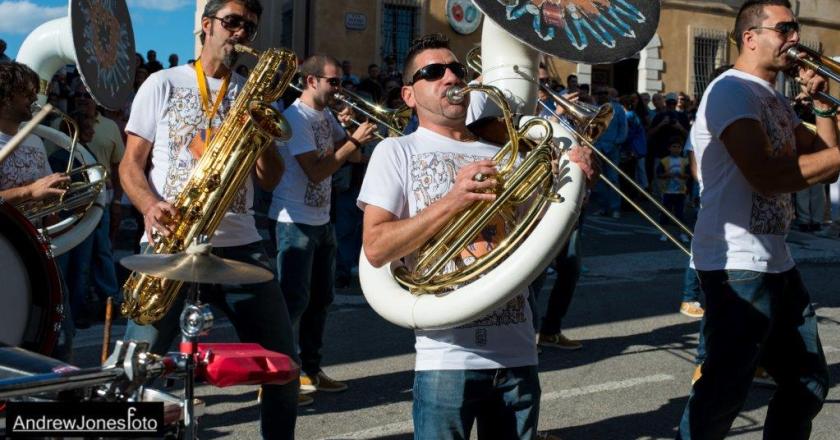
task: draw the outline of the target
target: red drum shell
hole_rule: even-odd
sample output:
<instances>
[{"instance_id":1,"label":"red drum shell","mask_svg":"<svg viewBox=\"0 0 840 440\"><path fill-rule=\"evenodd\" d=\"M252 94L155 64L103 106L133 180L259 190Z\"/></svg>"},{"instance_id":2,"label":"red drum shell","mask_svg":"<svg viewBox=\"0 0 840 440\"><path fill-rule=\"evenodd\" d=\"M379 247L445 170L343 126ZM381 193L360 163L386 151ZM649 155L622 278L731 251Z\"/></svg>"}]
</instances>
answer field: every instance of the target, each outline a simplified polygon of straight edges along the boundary
<instances>
[{"instance_id":1,"label":"red drum shell","mask_svg":"<svg viewBox=\"0 0 840 440\"><path fill-rule=\"evenodd\" d=\"M0 199L0 274L1 288L4 306L0 308L0 343L24 348L41 354L50 354L54 348L58 338L63 311L62 292L58 269L50 250L49 243L23 215L8 203ZM22 266L23 273L18 272Z\"/></svg>"}]
</instances>

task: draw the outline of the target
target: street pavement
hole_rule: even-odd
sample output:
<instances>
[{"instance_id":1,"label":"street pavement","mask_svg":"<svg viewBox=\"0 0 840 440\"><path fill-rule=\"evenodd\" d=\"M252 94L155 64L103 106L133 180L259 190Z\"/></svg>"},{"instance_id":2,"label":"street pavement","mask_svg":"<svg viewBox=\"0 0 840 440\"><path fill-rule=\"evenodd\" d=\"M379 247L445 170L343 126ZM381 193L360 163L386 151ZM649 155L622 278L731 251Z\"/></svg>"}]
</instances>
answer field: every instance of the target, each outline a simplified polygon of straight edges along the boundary
<instances>
[{"instance_id":1,"label":"street pavement","mask_svg":"<svg viewBox=\"0 0 840 440\"><path fill-rule=\"evenodd\" d=\"M687 258L671 244L658 241L659 233L635 214L625 214L621 219L593 216L585 218L582 240L585 269L564 325L564 334L583 343L583 350L569 351L545 348L540 356L541 403L539 427L565 440L614 439L673 439L690 387L699 321L677 313ZM332 377L349 383L349 391L334 394L314 393L315 404L298 409L297 437L301 439L412 439L411 407L414 353L412 331L393 326L371 312L357 286L338 291L326 328L323 369ZM836 277L840 253L840 240L792 231L788 240L818 312L822 341L831 372L831 386L827 402L814 422L812 440L836 439L840 418L840 290ZM205 415L200 421L200 438L258 438L258 416L255 387L214 388L200 385L198 392L207 405ZM749 399L734 424L729 439L761 439L763 422L772 388L756 385L750 392ZM101 323L77 334L77 358L84 367L96 364L99 355L102 329ZM236 337L229 322L220 315L208 341L233 341ZM553 277L549 277L540 299L543 308ZM113 337L120 338L125 326L116 324Z\"/></svg>"}]
</instances>

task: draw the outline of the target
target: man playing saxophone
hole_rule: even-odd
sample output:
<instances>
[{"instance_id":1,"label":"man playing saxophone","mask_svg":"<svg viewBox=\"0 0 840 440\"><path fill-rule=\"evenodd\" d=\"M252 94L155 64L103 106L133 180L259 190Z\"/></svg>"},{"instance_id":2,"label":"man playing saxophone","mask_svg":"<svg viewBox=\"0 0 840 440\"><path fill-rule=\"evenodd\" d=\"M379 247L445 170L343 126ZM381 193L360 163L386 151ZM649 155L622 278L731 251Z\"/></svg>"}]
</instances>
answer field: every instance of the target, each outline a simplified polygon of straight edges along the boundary
<instances>
[{"instance_id":1,"label":"man playing saxophone","mask_svg":"<svg viewBox=\"0 0 840 440\"><path fill-rule=\"evenodd\" d=\"M148 246L159 235L168 236L179 218L171 203L187 182L202 153L245 84L245 79L230 70L237 58L234 44L248 45L255 36L262 9L259 0L208 0L202 16L200 38L203 44L199 59L194 63L159 71L149 77L138 91L126 129L127 139L125 155L119 169L121 181L127 195L144 217L145 236L141 239L142 246ZM277 279L268 282L243 286L215 286L205 290L204 301L214 303L227 312L241 340L260 344L267 349L283 353L297 360L287 309ZM270 192L282 177L283 163L275 148L269 146L260 156L250 179L239 189L230 208L211 239L214 255L271 268L256 227L251 208L254 182ZM297 406L298 380L287 385L263 385L261 405L261 430L264 438L293 438ZM174 305L161 320L151 325L142 326L132 321L127 327L126 339L150 341L153 352L165 352L176 335L184 296L180 294ZM147 160L151 164L146 175Z\"/></svg>"}]
</instances>

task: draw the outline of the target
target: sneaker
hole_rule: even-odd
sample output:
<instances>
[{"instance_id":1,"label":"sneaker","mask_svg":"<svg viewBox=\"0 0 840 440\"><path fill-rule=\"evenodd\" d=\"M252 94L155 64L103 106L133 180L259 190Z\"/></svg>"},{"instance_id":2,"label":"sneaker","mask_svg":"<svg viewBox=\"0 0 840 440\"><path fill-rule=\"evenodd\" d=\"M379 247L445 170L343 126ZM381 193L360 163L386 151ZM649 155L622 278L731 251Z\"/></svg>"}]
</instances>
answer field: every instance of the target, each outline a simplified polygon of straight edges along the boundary
<instances>
[{"instance_id":1,"label":"sneaker","mask_svg":"<svg viewBox=\"0 0 840 440\"><path fill-rule=\"evenodd\" d=\"M682 233L679 236L679 238L683 243L688 244L690 241L689 237L686 234Z\"/></svg>"},{"instance_id":2,"label":"sneaker","mask_svg":"<svg viewBox=\"0 0 840 440\"><path fill-rule=\"evenodd\" d=\"M301 387L301 392L308 391L337 392L345 391L348 387L345 383L333 379L327 376L323 371L319 371L313 378L302 373L300 377Z\"/></svg>"},{"instance_id":3,"label":"sneaker","mask_svg":"<svg viewBox=\"0 0 840 440\"><path fill-rule=\"evenodd\" d=\"M691 382L692 387L701 377L702 375L701 366L703 365L697 365L692 375Z\"/></svg>"},{"instance_id":4,"label":"sneaker","mask_svg":"<svg viewBox=\"0 0 840 440\"><path fill-rule=\"evenodd\" d=\"M774 379L760 366L756 368L753 380L755 383L768 386L776 386Z\"/></svg>"},{"instance_id":5,"label":"sneaker","mask_svg":"<svg viewBox=\"0 0 840 440\"><path fill-rule=\"evenodd\" d=\"M667 242L668 240L667 236L663 234L660 234L659 241L662 242Z\"/></svg>"},{"instance_id":6,"label":"sneaker","mask_svg":"<svg viewBox=\"0 0 840 440\"><path fill-rule=\"evenodd\" d=\"M566 337L562 333L558 333L551 335L547 335L540 333L539 335L538 344L544 346L570 350L577 350L582 348L582 344L580 342L572 340Z\"/></svg>"},{"instance_id":7,"label":"sneaker","mask_svg":"<svg viewBox=\"0 0 840 440\"><path fill-rule=\"evenodd\" d=\"M621 217L621 215L619 211L614 211L611 213L611 217L614 219L620 219Z\"/></svg>"},{"instance_id":8,"label":"sneaker","mask_svg":"<svg viewBox=\"0 0 840 440\"><path fill-rule=\"evenodd\" d=\"M314 398L309 395L305 394L299 394L298 399L298 407L308 406L313 404L314 402Z\"/></svg>"},{"instance_id":9,"label":"sneaker","mask_svg":"<svg viewBox=\"0 0 840 440\"><path fill-rule=\"evenodd\" d=\"M702 318L704 315L704 310L701 306L699 302L694 301L692 302L682 302L679 309L680 313L686 316L694 318Z\"/></svg>"}]
</instances>

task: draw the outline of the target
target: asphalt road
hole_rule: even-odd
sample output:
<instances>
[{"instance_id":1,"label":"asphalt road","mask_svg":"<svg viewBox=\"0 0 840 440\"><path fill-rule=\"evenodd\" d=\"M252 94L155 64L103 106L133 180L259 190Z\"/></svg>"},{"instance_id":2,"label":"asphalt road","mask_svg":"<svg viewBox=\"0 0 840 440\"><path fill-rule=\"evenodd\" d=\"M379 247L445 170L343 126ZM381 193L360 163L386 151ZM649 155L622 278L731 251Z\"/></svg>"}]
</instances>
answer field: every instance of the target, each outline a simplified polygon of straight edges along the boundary
<instances>
[{"instance_id":1,"label":"asphalt road","mask_svg":"<svg viewBox=\"0 0 840 440\"><path fill-rule=\"evenodd\" d=\"M619 220L591 216L586 219L583 238L584 264L589 271L584 273L564 325L567 335L584 343L584 349L572 352L545 348L540 357L540 377L543 390L539 426L565 440L614 439L672 439L689 392L699 321L677 313L686 258L667 243L658 242L658 232L631 214ZM372 312L357 289L339 290L328 321L324 352L324 370L331 376L349 383L349 391L335 394L316 393L314 405L298 409L297 437L301 439L411 439L411 406L414 353L412 332L387 323ZM836 278L840 251L840 240L793 232L789 240L818 313L822 340L831 371L831 387L827 402L814 423L812 439L836 439L840 418L840 287ZM258 416L255 387L212 388L203 385L197 390L208 406L201 421L200 438L258 438ZM734 423L730 439L761 439L763 421L773 389L754 385L744 409ZM77 335L77 358L82 365L94 365L98 359L101 325L97 325ZM219 318L209 340L236 340L228 322ZM115 337L121 335L123 326L115 326Z\"/></svg>"}]
</instances>

